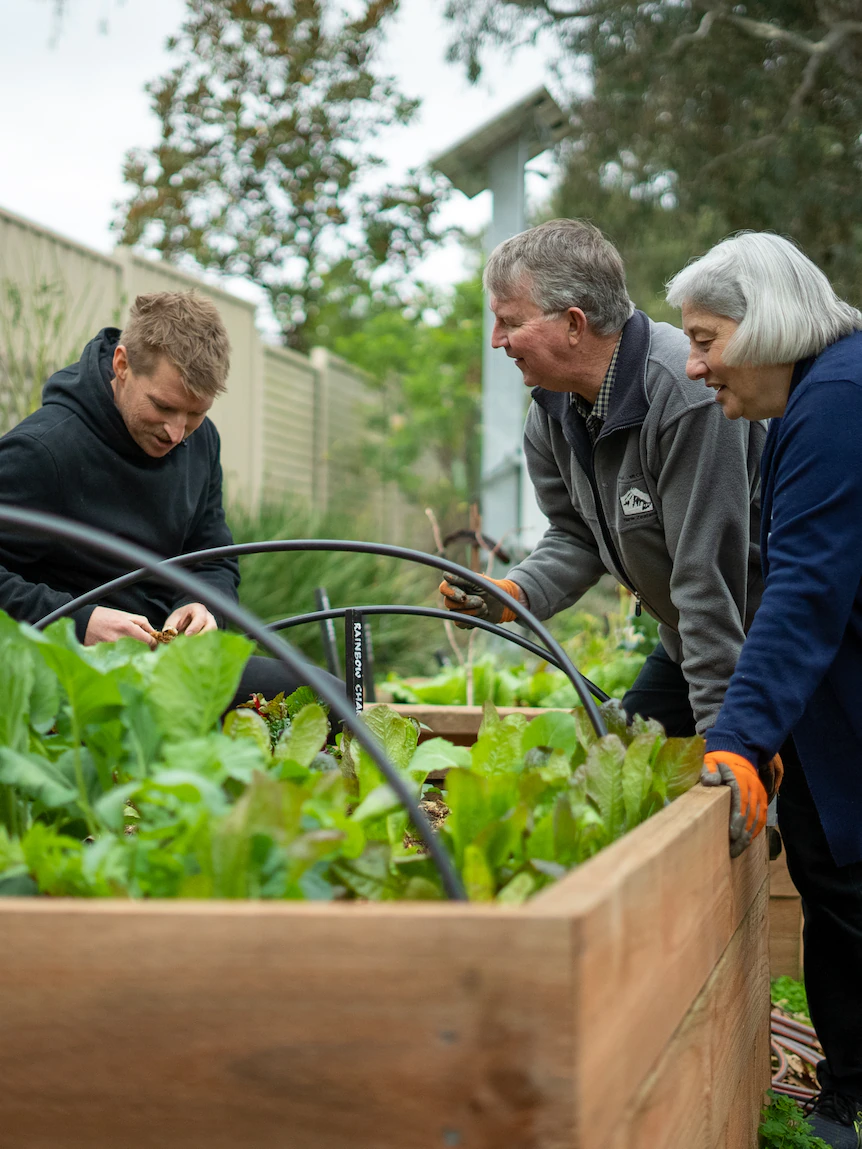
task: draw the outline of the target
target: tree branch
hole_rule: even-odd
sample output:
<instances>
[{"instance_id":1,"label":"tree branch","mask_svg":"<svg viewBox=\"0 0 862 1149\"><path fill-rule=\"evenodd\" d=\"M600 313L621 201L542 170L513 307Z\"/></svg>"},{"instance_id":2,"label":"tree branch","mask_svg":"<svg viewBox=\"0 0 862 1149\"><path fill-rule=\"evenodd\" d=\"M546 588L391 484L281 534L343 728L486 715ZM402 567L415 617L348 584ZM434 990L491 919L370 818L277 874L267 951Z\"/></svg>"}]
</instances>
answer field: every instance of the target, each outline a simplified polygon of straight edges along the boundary
<instances>
[{"instance_id":1,"label":"tree branch","mask_svg":"<svg viewBox=\"0 0 862 1149\"><path fill-rule=\"evenodd\" d=\"M824 53L814 52L810 56L803 71L802 80L794 92L789 103L787 112L783 118L780 125L782 129L786 127L800 114L805 101L814 88L817 76L824 59Z\"/></svg>"},{"instance_id":2,"label":"tree branch","mask_svg":"<svg viewBox=\"0 0 862 1149\"><path fill-rule=\"evenodd\" d=\"M777 41L787 43L803 52L811 54L823 52L825 41L815 41L808 39L800 34L764 21L757 21L750 18L728 13L720 13L723 18L754 38L770 42Z\"/></svg>"},{"instance_id":3,"label":"tree branch","mask_svg":"<svg viewBox=\"0 0 862 1149\"><path fill-rule=\"evenodd\" d=\"M751 37L769 42L783 42L810 56L824 56L834 52L842 43L845 36L852 34L862 34L862 21L846 20L835 22L821 40L812 40L798 33L768 22L755 20L726 11L723 7L715 7L705 13L696 31L679 35L671 46L671 53L689 43L707 38L717 20L724 20L738 28Z\"/></svg>"},{"instance_id":4,"label":"tree branch","mask_svg":"<svg viewBox=\"0 0 862 1149\"><path fill-rule=\"evenodd\" d=\"M687 44L706 38L716 20L726 14L716 8L706 12L702 18L698 27L694 32L682 34L676 38L671 47L669 52L674 53Z\"/></svg>"},{"instance_id":5,"label":"tree branch","mask_svg":"<svg viewBox=\"0 0 862 1149\"><path fill-rule=\"evenodd\" d=\"M574 19L588 18L599 15L594 4L589 9L571 10L561 10L551 7L549 0L507 0L514 6L524 9L540 10L557 23Z\"/></svg>"},{"instance_id":6,"label":"tree branch","mask_svg":"<svg viewBox=\"0 0 862 1149\"><path fill-rule=\"evenodd\" d=\"M700 176L705 177L718 166L750 153L765 150L778 142L779 138L777 132L771 132L755 139L746 141L736 148L728 152L723 152L703 164Z\"/></svg>"},{"instance_id":7,"label":"tree branch","mask_svg":"<svg viewBox=\"0 0 862 1149\"><path fill-rule=\"evenodd\" d=\"M706 39L717 21L724 20L751 37L765 41L785 43L808 56L801 80L794 92L779 126L779 131L786 129L800 113L806 101L814 89L821 66L827 56L832 56L845 73L853 70L849 62L842 59L840 53L846 46L847 35L862 34L862 21L852 20L836 21L819 41L765 21L760 21L728 12L723 7L714 7L704 14L695 32L681 34L671 46L670 52L675 53L687 44ZM756 140L747 142L739 148L716 157L704 166L705 173L718 163L752 150L760 150L776 141L778 135L773 132Z\"/></svg>"}]
</instances>

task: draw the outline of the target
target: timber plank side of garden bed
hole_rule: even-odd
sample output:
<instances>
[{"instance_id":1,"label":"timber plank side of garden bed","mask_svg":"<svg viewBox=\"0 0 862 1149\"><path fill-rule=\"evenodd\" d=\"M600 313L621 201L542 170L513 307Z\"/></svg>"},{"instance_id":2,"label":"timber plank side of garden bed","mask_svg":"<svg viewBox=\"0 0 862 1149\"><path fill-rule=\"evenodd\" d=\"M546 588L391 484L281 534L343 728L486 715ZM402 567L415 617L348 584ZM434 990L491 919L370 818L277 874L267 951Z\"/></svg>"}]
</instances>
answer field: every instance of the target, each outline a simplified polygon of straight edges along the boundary
<instances>
[{"instance_id":1,"label":"timber plank side of garden bed","mask_svg":"<svg viewBox=\"0 0 862 1149\"><path fill-rule=\"evenodd\" d=\"M766 863L762 840L734 863L727 856L727 793L698 788L520 909L493 905L86 901L58 899L0 899L0 1073L5 1087L0 1142L29 1149L229 1149L438 1149L694 1149L752 1149L760 1092L767 1085Z\"/></svg>"},{"instance_id":2,"label":"timber plank side of garden bed","mask_svg":"<svg viewBox=\"0 0 862 1149\"><path fill-rule=\"evenodd\" d=\"M483 716L483 708L479 706L373 703L367 706L385 705L400 714L415 718L430 729L421 732L419 741L436 736L445 738L457 745L471 745L475 742ZM500 707L495 708L501 718L514 713L521 714L528 720L558 708Z\"/></svg>"},{"instance_id":3,"label":"timber plank side of garden bed","mask_svg":"<svg viewBox=\"0 0 862 1149\"><path fill-rule=\"evenodd\" d=\"M765 835L733 862L727 852L728 793L698 787L581 868L575 881L557 883L531 902L533 912L567 908L575 921L580 958L574 1001L576 1145L644 1149L754 1149L761 1095L769 1083L768 1021L770 1009L767 937L768 882Z\"/></svg>"}]
</instances>

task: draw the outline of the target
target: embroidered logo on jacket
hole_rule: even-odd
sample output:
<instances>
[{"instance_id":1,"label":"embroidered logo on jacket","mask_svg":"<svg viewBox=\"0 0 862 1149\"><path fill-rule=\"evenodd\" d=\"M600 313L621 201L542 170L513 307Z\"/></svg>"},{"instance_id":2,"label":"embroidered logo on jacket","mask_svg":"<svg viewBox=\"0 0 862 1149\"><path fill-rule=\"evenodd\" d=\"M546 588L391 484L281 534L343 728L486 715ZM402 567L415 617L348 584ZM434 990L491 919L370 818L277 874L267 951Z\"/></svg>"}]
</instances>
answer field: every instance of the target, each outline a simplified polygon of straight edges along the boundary
<instances>
[{"instance_id":1,"label":"embroidered logo on jacket","mask_svg":"<svg viewBox=\"0 0 862 1149\"><path fill-rule=\"evenodd\" d=\"M653 503L649 495L642 492L639 488L632 486L625 494L620 497L620 500L624 515L628 517L645 513L653 510Z\"/></svg>"}]
</instances>

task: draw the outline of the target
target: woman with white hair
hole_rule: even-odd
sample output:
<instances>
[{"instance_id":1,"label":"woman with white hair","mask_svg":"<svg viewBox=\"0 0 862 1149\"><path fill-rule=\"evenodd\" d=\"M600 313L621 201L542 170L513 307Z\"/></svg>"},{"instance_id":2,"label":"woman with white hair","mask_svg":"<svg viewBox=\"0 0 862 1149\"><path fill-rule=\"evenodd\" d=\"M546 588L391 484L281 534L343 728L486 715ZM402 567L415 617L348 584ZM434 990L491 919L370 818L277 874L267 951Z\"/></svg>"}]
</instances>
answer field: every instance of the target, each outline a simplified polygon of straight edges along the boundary
<instances>
[{"instance_id":1,"label":"woman with white hair","mask_svg":"<svg viewBox=\"0 0 862 1149\"><path fill-rule=\"evenodd\" d=\"M691 347L686 374L711 386L728 419L771 420L762 460L762 558L765 591L714 727L707 731L703 783L731 787L731 853L740 853L766 822L766 794L760 777L779 749L785 764L777 811L790 873L801 895L805 921L805 979L811 1015L826 1056L817 1069L821 1089L810 1116L816 1134L836 1149L862 1149L862 314L836 296L824 274L790 242L773 234L747 233L727 239L676 275L669 284L668 300L680 309Z\"/></svg>"}]
</instances>

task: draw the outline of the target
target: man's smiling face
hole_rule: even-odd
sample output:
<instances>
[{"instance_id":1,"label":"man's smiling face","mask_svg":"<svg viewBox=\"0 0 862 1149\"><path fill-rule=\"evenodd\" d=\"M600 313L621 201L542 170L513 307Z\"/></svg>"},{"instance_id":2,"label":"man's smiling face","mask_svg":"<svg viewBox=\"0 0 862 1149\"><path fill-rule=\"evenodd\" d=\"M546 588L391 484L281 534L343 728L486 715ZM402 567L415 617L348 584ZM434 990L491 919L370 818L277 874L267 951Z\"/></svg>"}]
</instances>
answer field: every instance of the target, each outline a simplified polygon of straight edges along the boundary
<instances>
[{"instance_id":1,"label":"man's smiling face","mask_svg":"<svg viewBox=\"0 0 862 1149\"><path fill-rule=\"evenodd\" d=\"M113 366L115 375L112 385L116 405L131 436L146 454L154 458L164 457L195 430L201 424L212 404L212 399L199 398L188 390L179 371L164 355L159 358L149 375L135 374L128 363L125 347L121 345L115 349Z\"/></svg>"},{"instance_id":2,"label":"man's smiling face","mask_svg":"<svg viewBox=\"0 0 862 1149\"><path fill-rule=\"evenodd\" d=\"M575 368L573 357L577 358L577 350L572 347L569 336L570 322L568 313L546 316L530 297L527 287L523 286L518 293L504 300L491 296L490 306L495 318L491 342L493 348L503 348L521 370L525 386L538 386L555 391L571 391Z\"/></svg>"}]
</instances>

